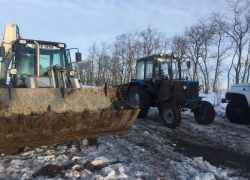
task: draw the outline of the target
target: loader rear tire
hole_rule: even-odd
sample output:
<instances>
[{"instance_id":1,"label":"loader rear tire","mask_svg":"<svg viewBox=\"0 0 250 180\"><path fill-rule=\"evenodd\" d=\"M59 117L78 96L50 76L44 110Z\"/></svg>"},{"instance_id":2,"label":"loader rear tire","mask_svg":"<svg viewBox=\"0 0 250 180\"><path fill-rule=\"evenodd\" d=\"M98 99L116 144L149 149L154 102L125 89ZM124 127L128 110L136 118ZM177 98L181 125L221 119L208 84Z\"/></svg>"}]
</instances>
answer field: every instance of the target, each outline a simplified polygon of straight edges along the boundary
<instances>
[{"instance_id":1,"label":"loader rear tire","mask_svg":"<svg viewBox=\"0 0 250 180\"><path fill-rule=\"evenodd\" d=\"M244 99L232 99L229 103L226 108L226 114L228 119L231 123L240 124L249 124L250 122L250 118L249 107L247 103Z\"/></svg>"},{"instance_id":2,"label":"loader rear tire","mask_svg":"<svg viewBox=\"0 0 250 180\"><path fill-rule=\"evenodd\" d=\"M202 105L201 109L196 109L194 110L194 114L196 121L200 124L206 125L210 124L214 121L215 117L215 111L213 106L210 102L206 101L201 101L201 105Z\"/></svg>"},{"instance_id":3,"label":"loader rear tire","mask_svg":"<svg viewBox=\"0 0 250 180\"><path fill-rule=\"evenodd\" d=\"M135 86L132 86L129 92L128 99L128 103L133 106L139 106L140 110L140 111L137 117L139 118L143 118L147 116L149 109L150 102L149 95L144 88L138 85L133 85Z\"/></svg>"},{"instance_id":4,"label":"loader rear tire","mask_svg":"<svg viewBox=\"0 0 250 180\"><path fill-rule=\"evenodd\" d=\"M175 128L180 125L181 119L181 113L179 108L172 102L166 102L166 103L162 105L161 110L161 116L164 123L167 127L171 128Z\"/></svg>"}]
</instances>

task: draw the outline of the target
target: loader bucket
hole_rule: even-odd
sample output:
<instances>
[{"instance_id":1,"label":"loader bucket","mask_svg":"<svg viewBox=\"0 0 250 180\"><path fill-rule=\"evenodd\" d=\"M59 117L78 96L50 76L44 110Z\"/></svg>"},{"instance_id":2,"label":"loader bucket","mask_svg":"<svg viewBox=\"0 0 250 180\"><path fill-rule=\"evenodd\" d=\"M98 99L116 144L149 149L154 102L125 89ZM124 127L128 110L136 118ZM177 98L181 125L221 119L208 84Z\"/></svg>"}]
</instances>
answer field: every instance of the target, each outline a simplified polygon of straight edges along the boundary
<instances>
[{"instance_id":1,"label":"loader bucket","mask_svg":"<svg viewBox=\"0 0 250 180\"><path fill-rule=\"evenodd\" d=\"M124 101L120 99L118 90L107 87L106 91L102 88L68 88L63 90L63 96L60 88L12 88L11 90L6 88L0 88L0 152L6 154L16 154L20 148L31 146L46 146L71 141L77 139L90 138L94 138L105 135L112 135L126 133L132 125L140 110L136 107L133 107L129 105Z\"/></svg>"}]
</instances>

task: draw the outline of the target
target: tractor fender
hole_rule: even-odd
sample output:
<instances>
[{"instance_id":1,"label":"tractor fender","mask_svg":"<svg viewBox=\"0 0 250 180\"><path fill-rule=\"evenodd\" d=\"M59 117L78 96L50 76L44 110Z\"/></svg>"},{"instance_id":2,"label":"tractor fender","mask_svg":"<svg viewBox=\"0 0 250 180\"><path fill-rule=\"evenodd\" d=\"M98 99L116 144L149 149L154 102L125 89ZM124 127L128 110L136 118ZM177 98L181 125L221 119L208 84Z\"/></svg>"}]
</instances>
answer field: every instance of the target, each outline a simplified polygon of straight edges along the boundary
<instances>
[{"instance_id":1,"label":"tractor fender","mask_svg":"<svg viewBox=\"0 0 250 180\"><path fill-rule=\"evenodd\" d=\"M130 83L129 83L127 91L129 92L132 86L137 85L139 85L145 88L147 87L146 82L142 80L138 80L136 81L130 81Z\"/></svg>"}]
</instances>

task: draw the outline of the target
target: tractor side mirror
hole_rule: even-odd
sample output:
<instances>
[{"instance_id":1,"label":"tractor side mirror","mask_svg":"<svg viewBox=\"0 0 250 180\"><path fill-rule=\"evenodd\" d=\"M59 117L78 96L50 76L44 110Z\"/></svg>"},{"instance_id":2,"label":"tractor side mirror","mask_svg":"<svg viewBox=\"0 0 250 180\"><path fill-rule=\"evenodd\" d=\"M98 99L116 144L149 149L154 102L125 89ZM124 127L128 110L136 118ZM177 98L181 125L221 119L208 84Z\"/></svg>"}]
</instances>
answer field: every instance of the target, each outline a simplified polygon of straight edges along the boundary
<instances>
[{"instance_id":1,"label":"tractor side mirror","mask_svg":"<svg viewBox=\"0 0 250 180\"><path fill-rule=\"evenodd\" d=\"M5 47L4 46L0 46L0 57L4 57L5 55Z\"/></svg>"},{"instance_id":2,"label":"tractor side mirror","mask_svg":"<svg viewBox=\"0 0 250 180\"><path fill-rule=\"evenodd\" d=\"M75 54L76 62L81 62L82 60L82 58L81 53L77 52Z\"/></svg>"},{"instance_id":3,"label":"tractor side mirror","mask_svg":"<svg viewBox=\"0 0 250 180\"><path fill-rule=\"evenodd\" d=\"M191 63L190 61L187 61L186 64L188 68L189 69L190 69Z\"/></svg>"}]
</instances>

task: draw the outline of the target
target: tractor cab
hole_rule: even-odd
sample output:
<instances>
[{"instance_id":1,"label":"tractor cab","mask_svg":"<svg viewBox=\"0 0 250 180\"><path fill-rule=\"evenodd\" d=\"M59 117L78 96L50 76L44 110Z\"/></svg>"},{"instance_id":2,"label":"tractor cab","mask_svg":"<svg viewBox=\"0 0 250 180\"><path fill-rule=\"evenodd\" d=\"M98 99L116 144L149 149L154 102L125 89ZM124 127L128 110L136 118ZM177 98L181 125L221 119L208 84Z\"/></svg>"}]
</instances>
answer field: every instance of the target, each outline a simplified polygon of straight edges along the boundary
<instances>
[{"instance_id":1,"label":"tractor cab","mask_svg":"<svg viewBox=\"0 0 250 180\"><path fill-rule=\"evenodd\" d=\"M153 82L165 80L170 80L170 76L174 80L179 80L181 79L181 75L180 62L176 55L174 57L170 54L155 54L157 55L153 55L142 58L137 61L136 68L136 80L152 81Z\"/></svg>"},{"instance_id":2,"label":"tractor cab","mask_svg":"<svg viewBox=\"0 0 250 180\"><path fill-rule=\"evenodd\" d=\"M151 98L152 96L150 104L153 106L157 106L157 101L154 100L159 98L158 97L161 87L162 83L164 80L170 83L177 80L181 80L181 70L180 61L177 55L178 54L167 54L159 53L161 54L156 54L148 56L142 58L137 60L136 67L136 75L135 79L132 79L130 83L128 88L131 88L133 85L138 84L142 85L148 88L149 90Z\"/></svg>"}]
</instances>

